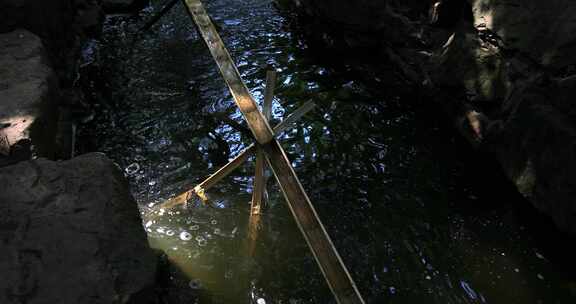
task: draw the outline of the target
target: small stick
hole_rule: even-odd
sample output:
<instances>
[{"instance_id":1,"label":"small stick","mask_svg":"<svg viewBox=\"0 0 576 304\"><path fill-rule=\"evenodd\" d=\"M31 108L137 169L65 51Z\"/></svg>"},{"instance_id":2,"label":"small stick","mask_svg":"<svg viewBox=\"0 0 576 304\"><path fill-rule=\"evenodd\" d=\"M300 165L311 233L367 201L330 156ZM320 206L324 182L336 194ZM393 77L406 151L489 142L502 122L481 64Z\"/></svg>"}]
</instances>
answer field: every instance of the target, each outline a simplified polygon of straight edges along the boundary
<instances>
[{"instance_id":1,"label":"small stick","mask_svg":"<svg viewBox=\"0 0 576 304\"><path fill-rule=\"evenodd\" d=\"M265 188L265 180L264 176L265 168L265 161L262 149L258 147L256 153L256 162L254 183L252 199L251 206L251 215L259 215L262 210L263 203L263 199Z\"/></svg>"},{"instance_id":2,"label":"small stick","mask_svg":"<svg viewBox=\"0 0 576 304\"><path fill-rule=\"evenodd\" d=\"M277 78L277 74L275 70L267 71L266 80L266 84L264 100L263 107L263 115L269 122L272 117L272 105L274 94L275 86Z\"/></svg>"},{"instance_id":3,"label":"small stick","mask_svg":"<svg viewBox=\"0 0 576 304\"><path fill-rule=\"evenodd\" d=\"M256 162L254 182L253 193L251 205L251 215L259 215L266 203L264 200L265 196L267 180L266 175L266 164L263 152L259 147L256 153ZM265 95L263 105L263 115L269 123L272 115L272 104L274 93L276 78L276 73L273 69L267 72L266 79Z\"/></svg>"},{"instance_id":4,"label":"small stick","mask_svg":"<svg viewBox=\"0 0 576 304\"><path fill-rule=\"evenodd\" d=\"M242 164L251 154L256 152L257 145L251 144L227 164L202 182L193 189L187 191L166 201L161 205L165 208L170 208L181 204L185 204L192 195L195 194L200 196L228 175ZM287 129L295 122L314 108L315 106L314 102L308 101L276 126L274 129L274 134L278 135Z\"/></svg>"},{"instance_id":5,"label":"small stick","mask_svg":"<svg viewBox=\"0 0 576 304\"><path fill-rule=\"evenodd\" d=\"M230 162L199 184L195 189L197 189L196 193L200 193L197 191L206 191L232 172L234 170L240 166L252 153L256 153L257 149L256 144L251 144ZM284 131L290 126L307 113L312 110L315 106L314 102L308 101L285 119L274 128L274 134L278 135Z\"/></svg>"}]
</instances>

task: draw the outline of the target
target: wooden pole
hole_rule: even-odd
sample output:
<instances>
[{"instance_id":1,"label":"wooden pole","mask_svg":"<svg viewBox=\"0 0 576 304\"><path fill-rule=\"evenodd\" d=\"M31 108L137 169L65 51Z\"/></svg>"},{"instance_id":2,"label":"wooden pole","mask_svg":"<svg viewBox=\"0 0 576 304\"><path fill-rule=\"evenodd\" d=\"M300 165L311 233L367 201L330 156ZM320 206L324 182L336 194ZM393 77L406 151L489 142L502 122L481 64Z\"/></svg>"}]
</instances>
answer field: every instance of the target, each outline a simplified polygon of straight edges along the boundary
<instances>
[{"instance_id":1,"label":"wooden pole","mask_svg":"<svg viewBox=\"0 0 576 304\"><path fill-rule=\"evenodd\" d=\"M263 204L263 200L265 188L265 181L264 177L265 169L265 163L264 154L261 148L257 146L256 155L256 161L254 182L252 199L251 206L251 215L258 215L262 210Z\"/></svg>"},{"instance_id":2,"label":"wooden pole","mask_svg":"<svg viewBox=\"0 0 576 304\"><path fill-rule=\"evenodd\" d=\"M266 153L268 164L272 169L293 215L327 282L338 303L341 304L363 304L364 301L358 289L325 229L291 165L290 162L278 141L275 140L263 147Z\"/></svg>"},{"instance_id":3,"label":"wooden pole","mask_svg":"<svg viewBox=\"0 0 576 304\"><path fill-rule=\"evenodd\" d=\"M203 38L219 68L223 77L227 84L237 105L242 113L258 144L265 144L273 140L274 134L270 126L258 108L257 104L250 94L239 73L231 57L202 4L199 0L184 0L192 18Z\"/></svg>"},{"instance_id":4,"label":"wooden pole","mask_svg":"<svg viewBox=\"0 0 576 304\"><path fill-rule=\"evenodd\" d=\"M269 70L266 74L266 84L264 97L263 108L263 114L266 120L270 121L272 117L272 105L274 94L275 87L277 79L277 74L275 70Z\"/></svg>"},{"instance_id":5,"label":"wooden pole","mask_svg":"<svg viewBox=\"0 0 576 304\"><path fill-rule=\"evenodd\" d=\"M266 173L266 165L264 153L259 146L256 153L256 162L253 192L251 204L251 211L252 217L261 213L266 203L264 200L266 196L265 194L267 182ZM273 69L269 71L267 71L265 93L263 103L263 115L268 122L270 121L272 114L272 103L273 99L276 79L276 73Z\"/></svg>"}]
</instances>

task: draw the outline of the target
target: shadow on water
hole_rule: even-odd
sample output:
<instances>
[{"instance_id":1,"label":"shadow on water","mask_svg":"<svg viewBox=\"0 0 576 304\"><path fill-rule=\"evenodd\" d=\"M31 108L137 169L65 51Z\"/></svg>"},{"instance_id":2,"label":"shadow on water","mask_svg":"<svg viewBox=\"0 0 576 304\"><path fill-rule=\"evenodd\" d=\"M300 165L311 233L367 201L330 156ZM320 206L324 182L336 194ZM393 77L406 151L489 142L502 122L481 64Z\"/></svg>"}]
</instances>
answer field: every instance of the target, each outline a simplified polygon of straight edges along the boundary
<instances>
[{"instance_id":1,"label":"shadow on water","mask_svg":"<svg viewBox=\"0 0 576 304\"><path fill-rule=\"evenodd\" d=\"M344 260L369 303L571 303L576 298L573 253L565 244L575 241L558 233L546 219L536 213L493 168L468 148L437 115L438 111L415 93L387 89L383 80L395 77L387 74L358 77L358 53L335 61L320 57L289 30L288 22L268 0L212 0L207 6L255 99L262 101L265 66L273 64L280 76L273 114L277 122L307 100L315 100L317 108L281 137L281 141ZM83 127L80 151L104 151L125 170L139 204L151 245L162 250L190 281L185 284L172 281L174 287L205 290L201 303L327 303L334 301L276 185L269 183L270 207L260 220L257 236L249 235L249 205L253 162L249 162L210 192L213 201L210 207L195 203L163 209L162 201L195 185L251 143L242 120L204 44L197 35L180 4L139 41L132 44L135 30L143 23L142 19L117 16L107 18L104 37L85 51L86 61L81 80L97 103L95 118Z\"/></svg>"}]
</instances>

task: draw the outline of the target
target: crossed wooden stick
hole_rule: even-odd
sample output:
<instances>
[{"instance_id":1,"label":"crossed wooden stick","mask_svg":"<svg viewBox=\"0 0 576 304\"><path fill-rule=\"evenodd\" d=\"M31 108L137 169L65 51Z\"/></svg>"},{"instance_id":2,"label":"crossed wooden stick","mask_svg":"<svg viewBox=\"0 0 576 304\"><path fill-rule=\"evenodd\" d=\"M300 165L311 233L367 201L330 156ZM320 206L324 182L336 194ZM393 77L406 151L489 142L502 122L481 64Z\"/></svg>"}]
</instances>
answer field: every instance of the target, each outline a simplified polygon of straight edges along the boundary
<instances>
[{"instance_id":1,"label":"crossed wooden stick","mask_svg":"<svg viewBox=\"0 0 576 304\"><path fill-rule=\"evenodd\" d=\"M259 111L258 107L242 79L231 57L200 0L181 0L185 4L192 19L215 60L236 104L242 113L257 143L251 145L230 162L192 190L186 192L172 199L168 205L187 201L191 194L206 198L205 191L226 176L245 161L251 153L256 153L256 171L251 211L252 215L260 213L262 206L262 199L265 187L264 171L266 162L272 170L294 217L332 292L339 304L363 304L364 300L324 227L296 174L285 152L274 136L278 134L307 112L313 107L313 103L306 103L281 123L273 131L268 122L271 116L271 106L276 74L268 71L263 112ZM153 20L159 20L161 16L173 7L177 0L171 0ZM146 27L150 28L153 23L149 23Z\"/></svg>"}]
</instances>

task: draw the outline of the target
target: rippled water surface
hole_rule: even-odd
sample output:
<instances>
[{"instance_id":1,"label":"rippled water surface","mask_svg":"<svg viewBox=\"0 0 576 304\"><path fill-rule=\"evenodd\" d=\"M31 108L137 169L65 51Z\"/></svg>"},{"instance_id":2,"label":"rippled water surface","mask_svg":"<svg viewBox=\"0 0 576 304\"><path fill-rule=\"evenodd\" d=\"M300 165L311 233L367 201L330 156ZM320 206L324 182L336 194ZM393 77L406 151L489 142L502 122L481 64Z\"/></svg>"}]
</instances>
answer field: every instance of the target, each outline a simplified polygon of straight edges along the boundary
<instances>
[{"instance_id":1,"label":"rippled water surface","mask_svg":"<svg viewBox=\"0 0 576 304\"><path fill-rule=\"evenodd\" d=\"M500 179L490 180L471 154L438 116L439 112L413 93L387 89L384 83L395 77L392 70L378 75L360 71L352 58L317 55L290 30L289 21L267 0L212 0L206 5L249 88L259 103L262 99L266 65L273 65L280 75L273 113L276 123L309 99L315 101L318 107L280 137L282 143L335 244L368 303L576 303L573 265L554 262L572 260L568 253L559 250L566 239L555 240L557 233L546 235L550 225L544 218L534 218L531 209ZM330 293L273 179L269 181L270 207L255 225L248 222L254 164L253 159L212 190L209 207L192 201L188 206L163 206L164 200L194 186L252 142L241 117L202 40L198 36L181 4L138 40L135 31L153 11L151 7L138 18L114 15L107 19L103 39L86 52L85 85L94 87L92 98L101 101L94 120L83 127L81 149L104 151L119 163L129 177L152 246L163 250L187 277L186 282L175 283L179 289L199 290L199 303L334 303Z\"/></svg>"}]
</instances>

